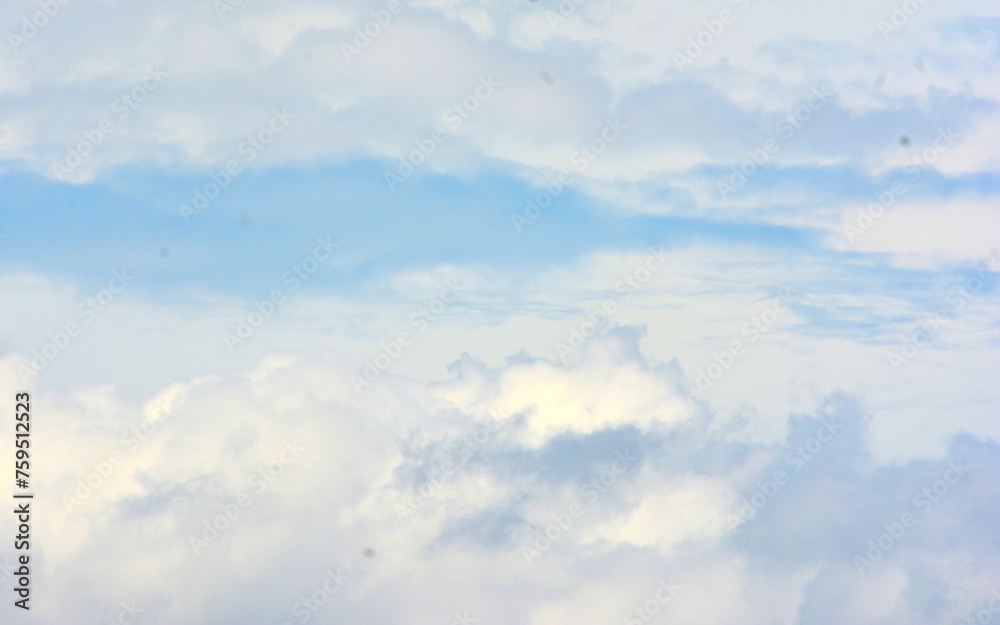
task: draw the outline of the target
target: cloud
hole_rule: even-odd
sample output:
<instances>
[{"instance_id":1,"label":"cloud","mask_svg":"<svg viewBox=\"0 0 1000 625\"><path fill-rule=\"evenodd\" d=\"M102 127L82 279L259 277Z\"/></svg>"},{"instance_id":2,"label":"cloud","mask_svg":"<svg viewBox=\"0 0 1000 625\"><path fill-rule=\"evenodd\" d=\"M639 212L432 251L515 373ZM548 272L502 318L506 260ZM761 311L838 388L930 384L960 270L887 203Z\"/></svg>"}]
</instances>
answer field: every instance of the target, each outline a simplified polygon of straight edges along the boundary
<instances>
[{"instance_id":1,"label":"cloud","mask_svg":"<svg viewBox=\"0 0 1000 625\"><path fill-rule=\"evenodd\" d=\"M997 16L995 8L979 2L922 8L890 41L884 41L877 26L893 9L859 2L807 9L751 0L678 7L645 2L508 6L497 2L426 2L374 7L354 1L333 8L302 0L273 7L244 2L221 14L211 4L194 2L134 6L113 2L68 5L21 45L9 47L0 59L9 119L0 152L9 161L55 177L54 168L108 116L114 127L64 179L79 182L133 162L208 171L225 165L247 135L257 130L273 107L287 107L298 116L294 127L255 161L255 165L373 156L392 160L404 157L482 77L493 75L504 87L457 131L455 139L427 164L433 172L502 166L516 172L525 167L563 168L578 145L591 140L609 114L640 126L586 175L620 181L707 165L731 165L759 140L759 126L801 103L802 94L820 83L837 95L829 113L837 126L877 128L886 112L920 127L936 123L927 112L928 102L953 112L957 129L992 133L997 123L991 44L966 23ZM822 166L879 150L878 134L830 130L799 139L780 160ZM159 89L131 107L127 118L109 111L112 103L135 88L147 66L161 66L170 75ZM947 172L975 173L995 169L995 152L968 138ZM1 14L15 36L38 7L9 4ZM888 77L876 89L871 82L881 71ZM152 36L139 36L134 24L143 24ZM691 57L689 66L678 67L677 55ZM733 20L721 23L724 10Z\"/></svg>"},{"instance_id":2,"label":"cloud","mask_svg":"<svg viewBox=\"0 0 1000 625\"><path fill-rule=\"evenodd\" d=\"M898 197L889 199L888 206L883 206L875 197L861 206L856 206L845 212L835 234L831 234L831 247L893 254L895 262L905 266L934 267L957 261L972 263L992 258L1000 242L997 232L1000 220L992 202L979 198L958 198L936 202L912 198L908 201Z\"/></svg>"},{"instance_id":3,"label":"cloud","mask_svg":"<svg viewBox=\"0 0 1000 625\"><path fill-rule=\"evenodd\" d=\"M621 620L653 598L660 580L673 579L681 586L659 609L675 623L727 623L737 616L755 622L863 620L884 623L957 621L982 606L1000 576L1000 561L992 532L1000 454L997 443L958 434L942 457L881 466L869 452L871 416L857 399L840 393L828 396L808 414L790 415L783 441L755 442L750 423L729 420L688 398L676 369L643 356L634 330L621 329L591 341L573 366L519 356L496 368L462 358L449 381L428 384L386 374L374 392L359 396L349 382L353 364L330 353L271 355L245 374L206 376L169 385L140 406L123 403L109 385L65 395L43 386L32 388L37 492L34 532L38 619L69 624L113 619L122 602L135 602L150 622L237 623L253 617L262 622L357 618L371 622L450 623L463 614L482 623L555 623L568 616L584 624ZM8 396L21 385L11 368L24 357L8 353L0 362L0 392Z\"/></svg>"},{"instance_id":4,"label":"cloud","mask_svg":"<svg viewBox=\"0 0 1000 625\"><path fill-rule=\"evenodd\" d=\"M135 612L146 623L277 623L341 621L430 625L596 623L946 623L987 611L1000 592L996 507L1000 470L994 354L998 335L996 285L978 264L996 249L997 134L996 2L802 5L755 0L696 3L462 0L221 2L51 2L4 3L5 47L0 50L0 158L10 207L0 224L0 398L30 390L33 416L33 607L40 623L106 623ZM0 583L12 576L10 543L0 549ZM317 255L317 235L339 246L327 263ZM177 209L214 193L192 219ZM14 535L14 520L2 516L0 533Z\"/></svg>"},{"instance_id":5,"label":"cloud","mask_svg":"<svg viewBox=\"0 0 1000 625\"><path fill-rule=\"evenodd\" d=\"M686 421L691 415L684 395L676 392L683 374L677 368L656 370L647 368L637 354L635 336L629 341L592 342L587 344L579 368L566 368L544 360L513 361L494 380L483 365L466 358L455 363L451 368L459 378L442 394L465 410L476 404L504 414L527 413L532 444L541 444L555 435L570 432L590 433L598 430L629 425L646 428L652 423L673 424ZM610 387L616 390L613 394L607 392Z\"/></svg>"}]
</instances>

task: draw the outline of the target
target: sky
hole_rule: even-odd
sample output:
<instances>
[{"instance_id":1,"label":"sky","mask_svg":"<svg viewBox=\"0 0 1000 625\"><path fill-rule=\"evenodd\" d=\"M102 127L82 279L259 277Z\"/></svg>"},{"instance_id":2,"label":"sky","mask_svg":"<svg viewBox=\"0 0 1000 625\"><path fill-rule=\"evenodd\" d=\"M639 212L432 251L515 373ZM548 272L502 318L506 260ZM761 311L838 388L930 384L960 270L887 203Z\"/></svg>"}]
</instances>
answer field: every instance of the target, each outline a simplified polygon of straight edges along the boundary
<instances>
[{"instance_id":1,"label":"sky","mask_svg":"<svg viewBox=\"0 0 1000 625\"><path fill-rule=\"evenodd\" d=\"M1000 7L995 2L922 0L796 4L773 0L534 0L218 1L13 0L0 6L0 403L30 393L32 424L31 613L15 607L17 516L0 515L3 623L281 624L362 621L379 625L732 624L791 625L988 623L1000 613L1000 385ZM4 419L0 463L14 463L15 421Z\"/></svg>"}]
</instances>

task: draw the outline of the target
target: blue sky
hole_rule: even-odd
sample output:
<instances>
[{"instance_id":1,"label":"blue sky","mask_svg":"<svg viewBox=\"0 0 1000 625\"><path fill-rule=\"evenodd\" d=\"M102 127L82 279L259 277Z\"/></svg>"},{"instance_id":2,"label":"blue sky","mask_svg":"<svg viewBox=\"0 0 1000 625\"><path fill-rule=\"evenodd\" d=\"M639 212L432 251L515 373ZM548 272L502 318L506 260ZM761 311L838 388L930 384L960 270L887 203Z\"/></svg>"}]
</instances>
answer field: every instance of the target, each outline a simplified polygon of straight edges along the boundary
<instances>
[{"instance_id":1,"label":"blue sky","mask_svg":"<svg viewBox=\"0 0 1000 625\"><path fill-rule=\"evenodd\" d=\"M316 232L330 233L341 244L345 270L316 287L331 291L354 287L374 273L447 263L469 263L514 270L564 263L598 251L640 248L651 245L681 247L700 242L783 248L808 255L817 235L811 231L764 223L734 223L685 215L617 215L576 190L567 190L536 220L518 230L510 215L523 213L526 200L540 192L516 177L489 172L466 179L444 176L414 180L395 194L380 185L383 162L365 162L352 166L316 166L303 171L286 167L242 177L216 202L188 222L167 199L204 184L202 176L162 176L147 172L122 172L106 183L84 186L56 184L28 173L9 175L4 191L12 209L5 216L7 230L25 233L7 242L12 263L30 271L49 272L75 280L100 280L111 266L143 267L149 291L171 292L189 286L253 296L254 280L267 280L260 267L280 266L295 259L287 253ZM46 248L54 243L64 252L54 256Z\"/></svg>"},{"instance_id":2,"label":"blue sky","mask_svg":"<svg viewBox=\"0 0 1000 625\"><path fill-rule=\"evenodd\" d=\"M699 623L951 623L1000 603L1000 560L992 534L1000 463L997 372L1000 295L1000 11L994 2L863 2L794 6L772 0L533 2L482 0L215 2L17 2L0 10L0 397L29 389L38 405L39 522L39 623L112 622L130 601L140 608L134 623L302 622L349 618L377 623L520 625L653 621ZM332 591L323 575L351 571ZM3 622L23 617L5 604Z\"/></svg>"}]
</instances>

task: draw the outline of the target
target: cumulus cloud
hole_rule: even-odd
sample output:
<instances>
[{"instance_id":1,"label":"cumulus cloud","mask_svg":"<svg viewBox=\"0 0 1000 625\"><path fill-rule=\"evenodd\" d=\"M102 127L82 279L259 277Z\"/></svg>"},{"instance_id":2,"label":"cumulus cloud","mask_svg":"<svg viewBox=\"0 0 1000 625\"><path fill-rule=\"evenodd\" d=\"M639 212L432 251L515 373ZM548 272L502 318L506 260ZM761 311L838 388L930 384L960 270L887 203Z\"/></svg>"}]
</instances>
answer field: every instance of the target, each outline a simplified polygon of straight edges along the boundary
<instances>
[{"instance_id":1,"label":"cumulus cloud","mask_svg":"<svg viewBox=\"0 0 1000 625\"><path fill-rule=\"evenodd\" d=\"M122 401L110 385L64 394L44 386L32 388L39 498L35 501L36 609L42 622L88 623L114 620L123 602L143 611L143 621L168 623L319 622L325 619L431 624L474 618L483 623L623 622L656 612L676 623L803 622L943 623L956 621L985 606L1000 577L994 533L1000 450L996 443L958 434L943 457L890 465L877 464L869 450L871 415L856 397L832 393L807 413L788 416L783 441L755 442L750 422L725 418L688 396L676 367L649 359L638 347L639 332L624 328L590 341L577 363L566 365L520 356L496 368L463 357L445 382L423 383L387 374L360 396L349 381L354 364L326 353L271 355L245 374L204 376L170 385L138 406ZM24 356L9 354L0 361L0 393L8 396L22 385L13 370ZM672 595L656 594L662 582L677 585Z\"/></svg>"},{"instance_id":2,"label":"cumulus cloud","mask_svg":"<svg viewBox=\"0 0 1000 625\"><path fill-rule=\"evenodd\" d=\"M0 160L13 206L0 234L7 262L0 274L0 398L30 389L33 415L33 609L39 622L67 624L123 621L177 624L356 622L432 625L598 623L947 623L1000 610L1000 561L995 533L1000 470L994 365L997 338L995 177L998 162L996 1L861 3L792 6L771 0L651 1L354 0L25 2L0 5ZM322 231L343 246L309 281L287 282ZM180 228L177 203L218 192L246 170L242 183ZM0 546L0 582L8 581L16 553ZM388 172L421 180L384 185ZM14 520L3 516L0 533L14 535Z\"/></svg>"}]
</instances>

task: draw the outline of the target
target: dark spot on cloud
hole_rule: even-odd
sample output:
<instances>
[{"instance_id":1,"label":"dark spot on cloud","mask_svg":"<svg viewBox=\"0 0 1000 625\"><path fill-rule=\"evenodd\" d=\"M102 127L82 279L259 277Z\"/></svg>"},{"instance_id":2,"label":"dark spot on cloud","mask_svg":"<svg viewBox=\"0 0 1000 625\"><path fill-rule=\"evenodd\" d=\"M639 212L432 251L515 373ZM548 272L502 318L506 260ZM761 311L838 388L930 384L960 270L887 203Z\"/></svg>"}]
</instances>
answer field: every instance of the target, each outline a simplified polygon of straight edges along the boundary
<instances>
[{"instance_id":1,"label":"dark spot on cloud","mask_svg":"<svg viewBox=\"0 0 1000 625\"><path fill-rule=\"evenodd\" d=\"M363 555L368 558L374 558L376 554L375 550L372 548L368 547L363 550Z\"/></svg>"},{"instance_id":2,"label":"dark spot on cloud","mask_svg":"<svg viewBox=\"0 0 1000 625\"><path fill-rule=\"evenodd\" d=\"M159 251L159 255L164 258L168 257L170 252L168 248L166 247L162 247Z\"/></svg>"},{"instance_id":3,"label":"dark spot on cloud","mask_svg":"<svg viewBox=\"0 0 1000 625\"><path fill-rule=\"evenodd\" d=\"M908 136L904 135L899 138L899 141L900 145L904 146L908 146L911 142L910 138Z\"/></svg>"},{"instance_id":4,"label":"dark spot on cloud","mask_svg":"<svg viewBox=\"0 0 1000 625\"><path fill-rule=\"evenodd\" d=\"M553 85L555 83L555 79L547 70L542 70L539 74L542 81L549 85Z\"/></svg>"}]
</instances>

